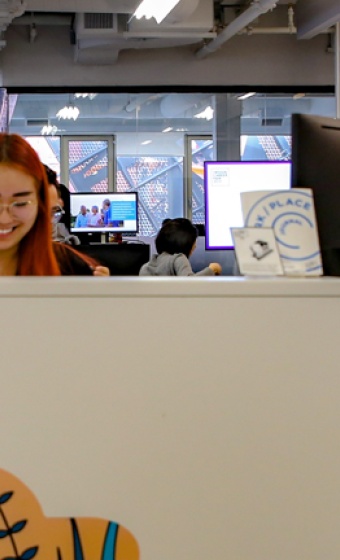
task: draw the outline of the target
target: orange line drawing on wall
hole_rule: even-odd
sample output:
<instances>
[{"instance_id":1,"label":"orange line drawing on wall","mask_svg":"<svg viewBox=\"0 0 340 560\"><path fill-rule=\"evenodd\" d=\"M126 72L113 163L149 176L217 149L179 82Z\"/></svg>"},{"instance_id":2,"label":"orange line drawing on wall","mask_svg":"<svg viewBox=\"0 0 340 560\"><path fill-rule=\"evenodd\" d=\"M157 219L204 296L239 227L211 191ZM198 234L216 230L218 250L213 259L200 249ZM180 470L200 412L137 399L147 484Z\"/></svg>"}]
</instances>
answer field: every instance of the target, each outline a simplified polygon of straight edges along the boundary
<instances>
[{"instance_id":1,"label":"orange line drawing on wall","mask_svg":"<svg viewBox=\"0 0 340 560\"><path fill-rule=\"evenodd\" d=\"M76 560L139 560L139 549L137 541L129 531L117 523L99 518L50 518L45 516L39 502L29 488L16 477L7 471L0 469L0 560Z\"/></svg>"}]
</instances>

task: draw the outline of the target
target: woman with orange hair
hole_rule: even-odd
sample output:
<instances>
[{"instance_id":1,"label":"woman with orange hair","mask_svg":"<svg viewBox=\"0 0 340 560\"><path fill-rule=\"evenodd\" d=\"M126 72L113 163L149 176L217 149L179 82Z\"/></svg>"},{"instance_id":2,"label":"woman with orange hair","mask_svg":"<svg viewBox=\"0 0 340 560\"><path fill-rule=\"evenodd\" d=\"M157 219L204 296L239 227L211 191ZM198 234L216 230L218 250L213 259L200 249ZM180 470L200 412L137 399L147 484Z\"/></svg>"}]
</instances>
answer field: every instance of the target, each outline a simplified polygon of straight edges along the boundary
<instances>
[{"instance_id":1,"label":"woman with orange hair","mask_svg":"<svg viewBox=\"0 0 340 560\"><path fill-rule=\"evenodd\" d=\"M25 139L18 135L14 134L0 133L0 275L30 275L45 276L68 275L102 275L101 269L96 262L80 254L72 248L52 241L52 229L49 196L49 187L44 167L35 151Z\"/></svg>"}]
</instances>

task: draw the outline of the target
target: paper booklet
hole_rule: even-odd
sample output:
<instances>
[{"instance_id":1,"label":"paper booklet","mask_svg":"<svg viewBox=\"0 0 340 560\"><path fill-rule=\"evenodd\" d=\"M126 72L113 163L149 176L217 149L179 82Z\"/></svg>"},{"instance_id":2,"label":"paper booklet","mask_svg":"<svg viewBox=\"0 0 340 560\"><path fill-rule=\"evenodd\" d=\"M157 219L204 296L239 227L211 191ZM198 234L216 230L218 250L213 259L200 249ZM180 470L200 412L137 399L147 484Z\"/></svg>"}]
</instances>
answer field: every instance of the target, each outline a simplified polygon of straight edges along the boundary
<instances>
[{"instance_id":1,"label":"paper booklet","mask_svg":"<svg viewBox=\"0 0 340 560\"><path fill-rule=\"evenodd\" d=\"M275 238L274 230L270 228L231 228L231 232L234 243L236 257L239 270L242 275L283 275L284 273Z\"/></svg>"},{"instance_id":2,"label":"paper booklet","mask_svg":"<svg viewBox=\"0 0 340 560\"><path fill-rule=\"evenodd\" d=\"M280 257L285 275L304 276L319 276L323 274L322 264L312 190L308 188L295 188L290 190L274 191L254 191L241 193L241 203L244 222L244 227L269 228L273 229Z\"/></svg>"}]
</instances>

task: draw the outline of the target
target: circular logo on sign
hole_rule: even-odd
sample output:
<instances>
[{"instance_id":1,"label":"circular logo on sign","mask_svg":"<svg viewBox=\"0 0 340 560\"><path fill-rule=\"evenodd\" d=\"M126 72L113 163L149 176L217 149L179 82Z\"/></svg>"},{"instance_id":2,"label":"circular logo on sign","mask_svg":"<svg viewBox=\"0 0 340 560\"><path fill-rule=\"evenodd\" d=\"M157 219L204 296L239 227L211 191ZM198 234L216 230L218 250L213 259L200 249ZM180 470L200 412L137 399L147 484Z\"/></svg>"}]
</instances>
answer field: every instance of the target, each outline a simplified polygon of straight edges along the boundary
<instances>
[{"instance_id":1,"label":"circular logo on sign","mask_svg":"<svg viewBox=\"0 0 340 560\"><path fill-rule=\"evenodd\" d=\"M278 245L281 258L298 261L304 261L318 256L320 252L315 250L318 241L312 195L306 192L295 189L295 190L271 192L260 198L249 210L245 218L245 227L256 227L273 228Z\"/></svg>"}]
</instances>

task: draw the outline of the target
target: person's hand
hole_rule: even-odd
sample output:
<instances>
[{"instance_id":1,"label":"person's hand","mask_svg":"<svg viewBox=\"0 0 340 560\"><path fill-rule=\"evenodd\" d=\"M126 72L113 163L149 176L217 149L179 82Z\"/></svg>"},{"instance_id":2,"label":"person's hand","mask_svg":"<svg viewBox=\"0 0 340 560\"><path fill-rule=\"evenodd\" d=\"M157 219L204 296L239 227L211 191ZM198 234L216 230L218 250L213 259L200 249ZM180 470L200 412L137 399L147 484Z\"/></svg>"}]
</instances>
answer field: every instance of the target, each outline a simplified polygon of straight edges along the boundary
<instances>
[{"instance_id":1,"label":"person's hand","mask_svg":"<svg viewBox=\"0 0 340 560\"><path fill-rule=\"evenodd\" d=\"M220 264L218 263L210 263L209 266L209 268L213 271L215 275L220 275L222 272L222 268Z\"/></svg>"},{"instance_id":2,"label":"person's hand","mask_svg":"<svg viewBox=\"0 0 340 560\"><path fill-rule=\"evenodd\" d=\"M96 276L110 276L110 273L109 268L108 268L104 266L96 266L93 271L93 275Z\"/></svg>"}]
</instances>

